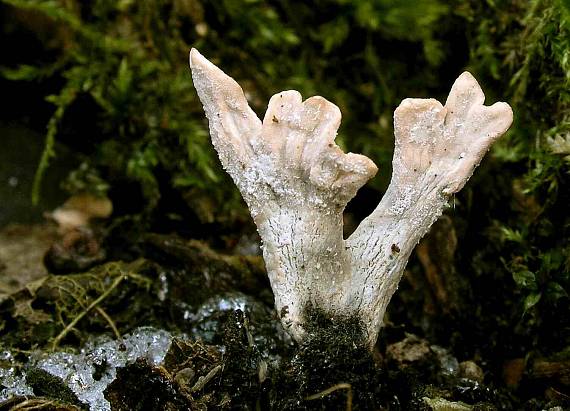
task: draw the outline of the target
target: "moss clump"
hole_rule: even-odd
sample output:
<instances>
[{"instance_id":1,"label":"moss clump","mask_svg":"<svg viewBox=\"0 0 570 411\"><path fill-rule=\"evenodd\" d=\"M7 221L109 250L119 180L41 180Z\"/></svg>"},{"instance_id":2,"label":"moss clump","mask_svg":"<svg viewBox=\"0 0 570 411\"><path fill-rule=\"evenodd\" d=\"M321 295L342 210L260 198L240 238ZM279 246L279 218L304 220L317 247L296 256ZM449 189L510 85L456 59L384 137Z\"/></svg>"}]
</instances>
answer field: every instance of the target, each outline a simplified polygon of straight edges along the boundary
<instances>
[{"instance_id":1,"label":"moss clump","mask_svg":"<svg viewBox=\"0 0 570 411\"><path fill-rule=\"evenodd\" d=\"M523 356L531 349L547 354L566 348L570 341L570 324L568 320L570 281L570 218L566 209L570 199L570 163L567 158L570 148L570 62L567 57L570 46L570 11L567 2L555 0L494 2L488 7L473 3L471 7L473 23L470 27L472 57L470 66L483 77L497 85L496 92L510 101L516 114L513 129L492 149L495 160L491 173L497 173L494 182L487 190L481 186L491 182L486 174L475 177L481 184L473 195L481 200L489 215L473 219L469 213L464 219L482 223L484 233L476 235L480 245L470 253L473 259L471 270L478 276L494 277L501 282L505 293L512 296L494 305L495 312L512 313L501 318L514 325L509 331L515 335L516 341L512 341L513 348Z\"/></svg>"},{"instance_id":2,"label":"moss clump","mask_svg":"<svg viewBox=\"0 0 570 411\"><path fill-rule=\"evenodd\" d=\"M145 210L153 210L172 188L197 210L203 197L208 197L211 206L201 217L208 220L235 213L238 195L221 170L211 145L200 104L193 89L187 65L187 54L191 46L197 47L243 84L254 108L261 114L270 95L284 89L298 88L305 97L319 93L342 107L344 119L339 141L354 151L360 151L387 165L391 152L391 112L403 96L425 94L425 87L437 89L441 84L432 73L449 67L450 53L442 46L445 38L455 36L451 29L441 34L441 22L452 20L451 7L441 0L422 0L415 3L367 0L355 2L318 1L315 7L300 3L274 3L233 1L215 2L164 0L156 2L113 2L102 0L92 2L33 0L3 0L7 19L18 24L8 24L12 41L30 41L30 32L37 36L47 53L31 58L19 57L17 50L8 50L15 61L7 61L0 73L14 81L39 81L56 90L46 99L56 107L48 123L45 150L38 169L33 195L35 202L39 199L41 179L56 151L56 140L68 145L83 158L82 171L73 175L66 188L118 194L127 186L143 195ZM386 173L378 185L388 183Z\"/></svg>"},{"instance_id":3,"label":"moss clump","mask_svg":"<svg viewBox=\"0 0 570 411\"><path fill-rule=\"evenodd\" d=\"M118 370L116 379L104 390L105 398L113 405L113 409L119 411L132 411L155 410L174 411L189 408L190 404L186 398L178 392L168 373L160 368L150 366L142 360L138 360L134 363Z\"/></svg>"},{"instance_id":4,"label":"moss clump","mask_svg":"<svg viewBox=\"0 0 570 411\"><path fill-rule=\"evenodd\" d=\"M309 307L306 311L307 325L307 336L290 361L283 365L282 373L275 380L275 391L272 405L273 409L288 410L310 410L325 409L329 410L364 409L375 409L386 400L386 380L376 365L371 354L366 345L362 327L359 318L331 318L321 311Z\"/></svg>"}]
</instances>

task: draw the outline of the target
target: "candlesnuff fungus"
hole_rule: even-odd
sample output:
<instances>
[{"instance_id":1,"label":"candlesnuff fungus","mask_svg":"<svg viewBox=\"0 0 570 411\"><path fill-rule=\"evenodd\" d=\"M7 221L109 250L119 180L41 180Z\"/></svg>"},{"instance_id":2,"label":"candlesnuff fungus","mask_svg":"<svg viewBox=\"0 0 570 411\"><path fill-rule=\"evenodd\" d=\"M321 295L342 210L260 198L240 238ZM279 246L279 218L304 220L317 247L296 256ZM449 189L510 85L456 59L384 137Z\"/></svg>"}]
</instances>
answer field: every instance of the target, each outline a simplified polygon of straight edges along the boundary
<instances>
[{"instance_id":1,"label":"candlesnuff fungus","mask_svg":"<svg viewBox=\"0 0 570 411\"><path fill-rule=\"evenodd\" d=\"M275 298L275 304L284 326L296 340L301 341L306 333L305 309L310 306L325 312L332 319L359 318L370 348L375 344L387 305L396 289L413 248L441 214L451 196L463 187L493 142L509 128L513 115L510 106L502 102L484 106L484 94L471 73L465 72L454 82L444 107L435 99L404 99L394 113L395 147L391 182L381 202L348 239L343 239L343 210L361 186L378 172L375 164L363 155L343 152L334 142L341 119L340 108L322 97L311 97L304 101L297 91L282 91L271 98L262 122L249 106L240 86L193 48L190 53L190 65L194 83L208 119L211 137L223 166L235 182L248 206L263 242L263 255Z\"/></svg>"}]
</instances>

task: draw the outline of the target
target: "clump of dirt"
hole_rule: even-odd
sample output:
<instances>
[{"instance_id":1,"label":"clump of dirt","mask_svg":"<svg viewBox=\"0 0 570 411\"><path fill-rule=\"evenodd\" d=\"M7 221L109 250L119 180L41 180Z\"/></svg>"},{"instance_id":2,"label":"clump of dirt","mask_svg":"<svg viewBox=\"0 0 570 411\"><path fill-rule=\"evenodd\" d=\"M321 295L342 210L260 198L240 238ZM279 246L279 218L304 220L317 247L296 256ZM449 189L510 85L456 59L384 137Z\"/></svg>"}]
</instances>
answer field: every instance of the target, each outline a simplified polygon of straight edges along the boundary
<instances>
[{"instance_id":1,"label":"clump of dirt","mask_svg":"<svg viewBox=\"0 0 570 411\"><path fill-rule=\"evenodd\" d=\"M169 375L164 370L159 367L153 367L142 360L138 360L133 364L118 370L116 379L109 385L105 391L105 397L112 405L112 409L118 411L135 411L154 410L175 411L188 409L189 402L179 393Z\"/></svg>"},{"instance_id":2,"label":"clump of dirt","mask_svg":"<svg viewBox=\"0 0 570 411\"><path fill-rule=\"evenodd\" d=\"M569 405L563 389L568 386L568 356L529 360L517 359L516 366L506 369L510 388L497 384L497 371L479 357L464 357L461 363L450 349L436 345L417 328L412 331L425 338L410 333L410 326L396 326L387 322L373 353L366 346L362 324L358 318L333 318L311 306L306 311L307 334L302 344L296 346L283 330L272 305L272 297L260 256L228 256L213 250L204 243L171 235L145 234L137 237L136 246L129 246L126 261L107 261L84 272L46 276L0 298L0 354L8 352L15 361L0 362L0 396L3 376L11 376L11 388L26 376L29 390L34 390L35 398L23 398L20 391L12 390L13 396L0 405L0 411L9 409L76 410L88 407L66 381L34 367L29 357L35 349L45 354L55 350L76 350L100 334L114 335L119 347L126 333L140 326L155 326L176 336L162 362L131 359L116 366L116 378L106 387L105 396L112 410L220 410L231 409L254 410L484 410L537 409ZM514 393L528 388L536 398L546 389L546 400L521 400ZM94 364L93 378L98 381L107 372L106 363ZM107 249L107 256L115 255Z\"/></svg>"},{"instance_id":3,"label":"clump of dirt","mask_svg":"<svg viewBox=\"0 0 570 411\"><path fill-rule=\"evenodd\" d=\"M119 370L116 379L105 389L105 397L110 403L113 410L123 411L152 410L175 410L190 409L194 410L219 409L267 409L263 394L262 376L267 370L267 365L255 344L249 330L247 316L240 310L236 310L227 318L223 328L223 345L218 346L208 345L198 341L174 339L169 350L164 359L162 366L154 367L142 359Z\"/></svg>"},{"instance_id":4,"label":"clump of dirt","mask_svg":"<svg viewBox=\"0 0 570 411\"><path fill-rule=\"evenodd\" d=\"M153 325L157 323L157 314L160 310L160 302L156 297L156 284L154 280L158 275L158 267L152 262L141 259L131 263L113 262L98 266L86 273L67 275L50 275L30 284L0 301L0 335L3 344L9 347L27 350L31 348L49 346L50 350L61 344L82 345L89 336L109 332L119 335L119 330L124 332L140 325Z\"/></svg>"},{"instance_id":5,"label":"clump of dirt","mask_svg":"<svg viewBox=\"0 0 570 411\"><path fill-rule=\"evenodd\" d=\"M386 395L382 371L376 364L366 345L362 326L359 320L354 318L332 319L322 312L314 308L309 308L304 315L307 319L307 338L289 361L285 363L276 378L275 390L276 394L272 404L274 409L293 410L319 410L373 409L378 407Z\"/></svg>"},{"instance_id":6,"label":"clump of dirt","mask_svg":"<svg viewBox=\"0 0 570 411\"><path fill-rule=\"evenodd\" d=\"M55 228L47 225L24 225L12 224L0 230L0 300L5 296L16 291L27 284L49 274L43 263L44 255L51 245L56 240L57 236Z\"/></svg>"},{"instance_id":7,"label":"clump of dirt","mask_svg":"<svg viewBox=\"0 0 570 411\"><path fill-rule=\"evenodd\" d=\"M224 326L223 343L226 350L225 354L224 369L221 382L221 388L233 397L231 401L235 404L235 397L240 398L243 404L249 404L257 409L263 402L266 409L266 402L263 397L263 391L264 383L267 377L268 360L264 359L254 340L250 327L248 317L242 310L236 310L228 317Z\"/></svg>"}]
</instances>

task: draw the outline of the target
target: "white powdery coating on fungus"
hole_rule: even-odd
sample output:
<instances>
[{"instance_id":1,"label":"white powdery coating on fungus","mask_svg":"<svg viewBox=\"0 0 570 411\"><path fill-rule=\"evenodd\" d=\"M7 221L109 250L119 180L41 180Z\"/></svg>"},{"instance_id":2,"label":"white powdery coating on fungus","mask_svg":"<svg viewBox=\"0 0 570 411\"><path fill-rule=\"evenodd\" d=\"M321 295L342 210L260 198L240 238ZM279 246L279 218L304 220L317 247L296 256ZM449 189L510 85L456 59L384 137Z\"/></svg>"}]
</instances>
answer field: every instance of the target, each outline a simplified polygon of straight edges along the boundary
<instances>
[{"instance_id":1,"label":"white powdery coating on fungus","mask_svg":"<svg viewBox=\"0 0 570 411\"><path fill-rule=\"evenodd\" d=\"M372 160L357 154L345 154L334 142L341 117L339 108L321 97L311 97L303 102L299 93L291 90L278 93L271 98L262 123L250 108L243 92L237 83L193 49L190 55L190 64L195 85L209 121L212 140L225 170L231 175L249 207L263 242L263 253L279 316L293 337L300 341L305 336L303 310L308 303L318 307L334 318L359 317L366 329L369 345L373 347L387 305L397 286L413 248L446 207L448 197L461 189L492 143L507 130L512 121L512 111L505 102L484 107L484 95L473 76L465 72L454 83L445 106L433 99L404 99L394 114L395 144L392 181L384 197L376 209L347 240L343 239L342 212L359 188L378 171Z\"/></svg>"}]
</instances>

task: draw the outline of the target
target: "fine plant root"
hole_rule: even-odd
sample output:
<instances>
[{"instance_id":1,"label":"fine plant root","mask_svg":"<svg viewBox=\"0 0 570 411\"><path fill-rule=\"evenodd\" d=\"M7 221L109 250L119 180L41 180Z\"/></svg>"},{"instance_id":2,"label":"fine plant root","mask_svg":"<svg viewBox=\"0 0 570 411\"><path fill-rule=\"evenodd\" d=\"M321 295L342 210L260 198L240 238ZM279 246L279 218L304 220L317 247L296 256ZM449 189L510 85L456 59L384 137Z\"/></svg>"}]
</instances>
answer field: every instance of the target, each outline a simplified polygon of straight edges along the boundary
<instances>
[{"instance_id":1,"label":"fine plant root","mask_svg":"<svg viewBox=\"0 0 570 411\"><path fill-rule=\"evenodd\" d=\"M106 312L103 308L97 306L95 309L107 322L112 330L117 340L121 340L123 338L122 337L116 325L112 319Z\"/></svg>"},{"instance_id":2,"label":"fine plant root","mask_svg":"<svg viewBox=\"0 0 570 411\"><path fill-rule=\"evenodd\" d=\"M351 384L347 383L338 383L318 393L309 396L304 399L307 400L312 400L321 399L329 395L335 391L343 389L347 389L347 394L346 411L352 411L352 402L353 396Z\"/></svg>"},{"instance_id":3,"label":"fine plant root","mask_svg":"<svg viewBox=\"0 0 570 411\"><path fill-rule=\"evenodd\" d=\"M56 349L60 342L75 326L82 318L95 308L110 295L113 291L128 275L122 274L115 279L108 289L104 291L101 295L90 304L71 321L60 333L54 340L52 344L52 350ZM119 333L113 323L112 327L114 332ZM109 319L111 318L107 316Z\"/></svg>"},{"instance_id":4,"label":"fine plant root","mask_svg":"<svg viewBox=\"0 0 570 411\"><path fill-rule=\"evenodd\" d=\"M112 319L102 307L97 306L95 309L108 324L112 330L117 340L121 340L122 337L115 323ZM86 309L85 304L80 297L70 290L60 285L59 289L65 292L72 297L79 306L84 310ZM63 327L65 328L65 322L61 316L61 312L58 309L58 318ZM86 294L87 290L77 284L76 287L81 289Z\"/></svg>"},{"instance_id":5,"label":"fine plant root","mask_svg":"<svg viewBox=\"0 0 570 411\"><path fill-rule=\"evenodd\" d=\"M65 408L60 408L61 404L55 400L51 400L40 398L31 398L33 399L28 399L10 408L11 411L19 411L46 410L63 409ZM69 410L75 409L79 410L80 409L74 406L69 406L64 409Z\"/></svg>"}]
</instances>

